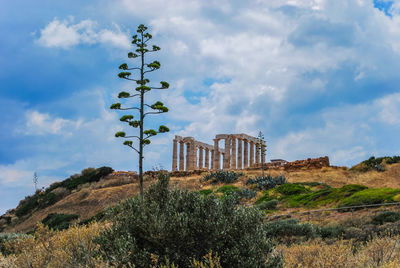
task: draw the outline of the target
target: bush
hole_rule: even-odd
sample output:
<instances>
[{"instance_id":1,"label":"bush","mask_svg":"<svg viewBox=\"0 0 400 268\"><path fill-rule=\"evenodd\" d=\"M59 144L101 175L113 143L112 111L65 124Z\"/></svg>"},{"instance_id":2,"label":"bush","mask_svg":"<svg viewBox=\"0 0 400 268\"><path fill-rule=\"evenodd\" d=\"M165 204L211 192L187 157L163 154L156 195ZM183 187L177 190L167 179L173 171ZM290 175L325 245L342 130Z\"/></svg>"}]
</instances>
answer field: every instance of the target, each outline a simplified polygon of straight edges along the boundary
<instances>
[{"instance_id":1,"label":"bush","mask_svg":"<svg viewBox=\"0 0 400 268\"><path fill-rule=\"evenodd\" d=\"M277 187L276 191L284 195L294 195L304 193L306 193L310 191L302 185L294 184L284 184Z\"/></svg>"},{"instance_id":2,"label":"bush","mask_svg":"<svg viewBox=\"0 0 400 268\"><path fill-rule=\"evenodd\" d=\"M11 253L7 248L5 245L10 242L14 241L18 239L27 237L28 236L24 234L14 233L0 233L0 253L6 255L10 254Z\"/></svg>"},{"instance_id":3,"label":"bush","mask_svg":"<svg viewBox=\"0 0 400 268\"><path fill-rule=\"evenodd\" d=\"M392 211L384 211L382 212L374 217L373 216L372 223L375 224L380 225L387 222L395 222L400 220L400 213Z\"/></svg>"},{"instance_id":4,"label":"bush","mask_svg":"<svg viewBox=\"0 0 400 268\"><path fill-rule=\"evenodd\" d=\"M307 238L312 238L316 236L316 231L314 227L309 223L299 223L299 221L294 219L287 219L289 220L284 220L267 223L265 228L267 233L268 237L282 238L296 236L301 236Z\"/></svg>"},{"instance_id":5,"label":"bush","mask_svg":"<svg viewBox=\"0 0 400 268\"><path fill-rule=\"evenodd\" d=\"M201 195L205 195L206 196L214 192L213 191L212 189L202 189L204 190L200 190L199 192Z\"/></svg>"},{"instance_id":6,"label":"bush","mask_svg":"<svg viewBox=\"0 0 400 268\"><path fill-rule=\"evenodd\" d=\"M158 260L164 261L168 259L172 263L181 267L189 267L194 259L199 260L211 251L219 253L221 267L265 267L265 260L269 259L269 262L279 261L280 257L271 257L273 245L266 235L263 223L263 214L255 208L238 207L236 198L228 196L220 200L214 195L202 196L197 192L182 191L178 189L169 189L169 175L160 174L158 183L152 185L145 193L142 200L137 197L127 200L110 211L108 215L113 223L110 228L102 233L97 242L101 245L100 251L111 264L119 267L126 266L148 267L152 264L151 257L156 255Z\"/></svg>"},{"instance_id":7,"label":"bush","mask_svg":"<svg viewBox=\"0 0 400 268\"><path fill-rule=\"evenodd\" d=\"M246 183L246 185L252 184L256 184L257 188L258 188L261 190L267 190L273 188L278 185L281 185L287 183L285 176L283 174L276 177L272 177L271 175L268 175L264 177L258 177L254 179L248 179Z\"/></svg>"},{"instance_id":8,"label":"bush","mask_svg":"<svg viewBox=\"0 0 400 268\"><path fill-rule=\"evenodd\" d=\"M217 183L232 183L236 181L237 181L240 176L244 176L242 172L238 173L232 171L228 171L218 170L216 172L212 172L205 175L203 178L206 181L212 181L210 182L214 184Z\"/></svg>"},{"instance_id":9,"label":"bush","mask_svg":"<svg viewBox=\"0 0 400 268\"><path fill-rule=\"evenodd\" d=\"M273 200L272 200L260 203L257 207L262 210L275 210L279 202L279 201L275 199Z\"/></svg>"},{"instance_id":10,"label":"bush","mask_svg":"<svg viewBox=\"0 0 400 268\"><path fill-rule=\"evenodd\" d=\"M322 238L338 238L343 235L345 231L344 228L343 228L339 226L325 226L317 228L316 229L316 234Z\"/></svg>"},{"instance_id":11,"label":"bush","mask_svg":"<svg viewBox=\"0 0 400 268\"><path fill-rule=\"evenodd\" d=\"M46 216L42 221L42 223L52 229L59 230L67 229L70 225L70 222L73 220L78 219L78 215L72 214L65 214L51 213Z\"/></svg>"},{"instance_id":12,"label":"bush","mask_svg":"<svg viewBox=\"0 0 400 268\"><path fill-rule=\"evenodd\" d=\"M251 199L255 197L256 197L257 193L254 191L250 189L244 188L240 194L240 195L242 198Z\"/></svg>"}]
</instances>

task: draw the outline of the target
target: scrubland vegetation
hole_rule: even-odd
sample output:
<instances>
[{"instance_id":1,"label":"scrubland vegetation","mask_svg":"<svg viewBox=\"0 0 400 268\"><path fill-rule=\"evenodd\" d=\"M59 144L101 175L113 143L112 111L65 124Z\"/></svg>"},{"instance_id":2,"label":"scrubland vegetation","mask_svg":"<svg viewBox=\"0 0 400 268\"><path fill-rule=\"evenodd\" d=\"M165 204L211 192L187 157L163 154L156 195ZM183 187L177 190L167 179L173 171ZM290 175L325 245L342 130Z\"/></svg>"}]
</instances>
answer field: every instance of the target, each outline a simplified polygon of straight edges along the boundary
<instances>
[{"instance_id":1,"label":"scrubland vegetation","mask_svg":"<svg viewBox=\"0 0 400 268\"><path fill-rule=\"evenodd\" d=\"M122 178L106 181L100 179L111 172L111 168L85 169L81 174L72 176L66 181L54 184L47 189L25 199L15 211L25 211L16 222L31 219L35 215L43 215L34 229L27 233L0 233L0 267L400 267L400 214L397 208L387 207L348 209L352 206L400 202L400 188L379 187L373 184L360 184L332 185L323 180L313 181L299 181L298 175L308 171L302 171L294 173L272 172L264 177L254 171L243 172L221 171L203 174L199 177L175 179L161 173L157 181L149 178L145 181L149 186L141 200L137 195L138 189L127 199L104 210L100 209L89 217L82 217L82 213L71 213L54 212L43 214L50 207L55 207L66 200L88 200L97 192L107 195L109 191L121 190L139 186ZM335 174L350 174L354 176L374 176L377 172L384 177L397 172L397 157L379 159L384 171L359 169L364 165L370 165L371 159L361 163L351 170L339 169L322 169L318 171L309 171L310 176L331 176ZM338 209L300 216L303 210ZM53 192L60 199L53 205L46 196Z\"/></svg>"}]
</instances>

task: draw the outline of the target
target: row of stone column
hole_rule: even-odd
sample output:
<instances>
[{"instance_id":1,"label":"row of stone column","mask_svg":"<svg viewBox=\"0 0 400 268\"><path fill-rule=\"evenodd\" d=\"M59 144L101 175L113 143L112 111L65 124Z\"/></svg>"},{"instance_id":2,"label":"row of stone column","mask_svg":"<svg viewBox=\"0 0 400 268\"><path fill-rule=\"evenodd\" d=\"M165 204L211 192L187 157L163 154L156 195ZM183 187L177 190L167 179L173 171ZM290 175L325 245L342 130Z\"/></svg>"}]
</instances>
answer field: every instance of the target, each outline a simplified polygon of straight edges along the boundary
<instances>
[{"instance_id":1,"label":"row of stone column","mask_svg":"<svg viewBox=\"0 0 400 268\"><path fill-rule=\"evenodd\" d=\"M206 147L196 145L195 141L188 142L180 141L173 139L173 153L172 170L174 171L178 170L183 172L185 169L185 163L186 165L186 170L205 169L214 169L214 150ZM178 159L178 142L179 144L179 162ZM185 152L185 144L186 146L186 155ZM178 161L179 163L179 170L178 167ZM209 160L211 156L211 161Z\"/></svg>"},{"instance_id":2,"label":"row of stone column","mask_svg":"<svg viewBox=\"0 0 400 268\"><path fill-rule=\"evenodd\" d=\"M222 165L223 169L240 169L257 166L262 162L265 163L265 153L263 154L261 150L259 145L253 141L247 141L249 140L233 137L225 138L225 148L223 153L223 161ZM219 153L219 139L214 139L214 147L218 155ZM220 167L220 159L219 155L213 159L215 162L213 166Z\"/></svg>"}]
</instances>

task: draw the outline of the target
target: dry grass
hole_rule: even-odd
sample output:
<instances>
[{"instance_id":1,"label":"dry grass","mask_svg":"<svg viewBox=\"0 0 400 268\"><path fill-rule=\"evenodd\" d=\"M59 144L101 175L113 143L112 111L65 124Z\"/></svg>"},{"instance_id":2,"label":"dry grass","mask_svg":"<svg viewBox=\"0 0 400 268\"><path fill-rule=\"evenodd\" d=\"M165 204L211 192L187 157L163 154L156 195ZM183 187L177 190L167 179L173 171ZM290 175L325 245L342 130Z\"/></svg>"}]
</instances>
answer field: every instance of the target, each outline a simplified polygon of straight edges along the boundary
<instances>
[{"instance_id":1,"label":"dry grass","mask_svg":"<svg viewBox=\"0 0 400 268\"><path fill-rule=\"evenodd\" d=\"M291 268L298 267L321 268L328 267L336 268L359 267L399 267L400 259L400 246L399 242L400 236L388 237L376 238L369 242L364 246L356 246L350 241L341 240L330 244L328 244L320 240L316 240L298 245L286 246L279 246L278 249L282 251L285 261L285 267Z\"/></svg>"}]
</instances>

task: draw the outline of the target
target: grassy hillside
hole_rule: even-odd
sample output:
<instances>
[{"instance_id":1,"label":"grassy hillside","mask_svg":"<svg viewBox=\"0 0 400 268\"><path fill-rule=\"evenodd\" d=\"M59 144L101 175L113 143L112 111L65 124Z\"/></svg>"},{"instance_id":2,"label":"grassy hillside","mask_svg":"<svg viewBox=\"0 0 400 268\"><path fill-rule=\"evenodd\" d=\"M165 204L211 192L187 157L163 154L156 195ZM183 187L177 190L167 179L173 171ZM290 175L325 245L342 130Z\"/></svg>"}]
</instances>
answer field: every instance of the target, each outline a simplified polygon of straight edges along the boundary
<instances>
[{"instance_id":1,"label":"grassy hillside","mask_svg":"<svg viewBox=\"0 0 400 268\"><path fill-rule=\"evenodd\" d=\"M43 192L39 192L34 195L23 200L17 208L0 219L0 227L5 232L27 232L33 229L36 223L40 222L50 214L54 213L74 215L79 215L73 222L83 221L103 211L106 207L114 205L120 201L138 194L139 190L138 182L123 177L115 178L109 178L105 176L113 170L106 168L85 170L80 174L74 175L62 182L55 183ZM344 205L356 204L356 201L348 198L344 201L340 198L349 193L340 187L352 184L362 185L371 188L400 188L400 163L389 164L383 163L386 171L369 170L353 168L352 169L332 167L312 170L301 170L287 172L283 170L271 170L267 172L273 177L284 175L288 183L319 183L328 187L317 201L310 202L306 200L315 198L315 195L321 194L320 189L304 184L302 193L295 195L285 196L272 190L268 192L252 187L256 194L256 198L245 201L252 204L261 198L268 200L280 199L279 204L280 211L291 211L323 206L328 207L336 206L340 204ZM219 194L218 189L226 183L220 183L214 184L202 179L205 174L186 177L171 177L171 186L192 191L212 191ZM247 180L261 175L261 170L250 170L241 172L243 173L237 180L228 184L241 189L251 189L252 185L246 185ZM145 176L145 188L155 181L155 177ZM390 200L398 200L396 189L390 196ZM378 194L376 189L370 191L376 191L372 194ZM315 193L316 188L320 192Z\"/></svg>"}]
</instances>

